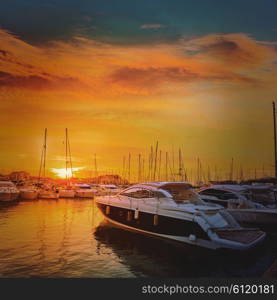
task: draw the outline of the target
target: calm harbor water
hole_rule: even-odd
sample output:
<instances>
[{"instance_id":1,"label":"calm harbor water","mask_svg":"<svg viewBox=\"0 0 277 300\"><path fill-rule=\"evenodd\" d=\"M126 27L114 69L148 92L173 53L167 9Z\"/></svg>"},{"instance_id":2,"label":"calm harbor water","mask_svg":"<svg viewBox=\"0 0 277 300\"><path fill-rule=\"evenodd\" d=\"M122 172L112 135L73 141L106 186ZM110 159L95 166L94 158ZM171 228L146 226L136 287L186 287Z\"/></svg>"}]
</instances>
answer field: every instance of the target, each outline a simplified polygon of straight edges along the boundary
<instances>
[{"instance_id":1,"label":"calm harbor water","mask_svg":"<svg viewBox=\"0 0 277 300\"><path fill-rule=\"evenodd\" d=\"M238 253L208 250L186 245L181 247L164 241L114 228L105 223L93 200L72 200L60 199L58 200L49 200L27 201L9 205L0 205L0 277L95 277L99 278L120 277L240 277L260 277L277 257L277 235L272 235L267 238L264 244L253 251L246 253Z\"/></svg>"}]
</instances>

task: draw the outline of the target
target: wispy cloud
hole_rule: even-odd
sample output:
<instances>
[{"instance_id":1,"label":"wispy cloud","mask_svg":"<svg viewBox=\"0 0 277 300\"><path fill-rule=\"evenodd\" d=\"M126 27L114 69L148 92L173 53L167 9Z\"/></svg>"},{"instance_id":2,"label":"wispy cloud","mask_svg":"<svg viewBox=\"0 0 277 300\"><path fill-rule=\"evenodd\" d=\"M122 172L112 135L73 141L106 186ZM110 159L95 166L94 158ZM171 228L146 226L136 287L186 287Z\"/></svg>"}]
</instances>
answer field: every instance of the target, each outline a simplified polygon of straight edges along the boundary
<instances>
[{"instance_id":1,"label":"wispy cloud","mask_svg":"<svg viewBox=\"0 0 277 300\"><path fill-rule=\"evenodd\" d=\"M166 27L166 25L160 24L144 24L139 27L142 29L158 29Z\"/></svg>"},{"instance_id":2,"label":"wispy cloud","mask_svg":"<svg viewBox=\"0 0 277 300\"><path fill-rule=\"evenodd\" d=\"M153 46L118 46L107 44L84 38L76 37L69 42L53 42L43 46L33 46L19 39L8 32L0 30L1 43L0 48L0 87L15 89L24 89L54 91L59 91L63 90L103 97L126 94L159 94L170 89L173 94L179 90L184 90L188 84L199 82L217 82L237 84L257 84L266 80L276 71L276 66L272 62L277 60L277 54L274 48L276 44L262 43L244 34L212 34L196 38L180 40L174 43L165 43ZM151 26L156 29L160 24L146 24L142 26ZM266 69L269 70L267 77L260 70Z\"/></svg>"}]
</instances>

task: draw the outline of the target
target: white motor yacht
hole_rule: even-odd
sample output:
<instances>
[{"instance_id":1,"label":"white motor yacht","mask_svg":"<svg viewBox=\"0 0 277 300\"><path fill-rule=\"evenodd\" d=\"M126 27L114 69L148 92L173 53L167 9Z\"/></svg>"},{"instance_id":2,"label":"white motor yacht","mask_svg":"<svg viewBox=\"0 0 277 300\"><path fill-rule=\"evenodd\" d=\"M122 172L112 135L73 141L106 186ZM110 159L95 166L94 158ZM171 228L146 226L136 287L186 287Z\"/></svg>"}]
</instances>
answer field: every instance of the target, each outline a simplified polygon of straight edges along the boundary
<instances>
[{"instance_id":1,"label":"white motor yacht","mask_svg":"<svg viewBox=\"0 0 277 300\"><path fill-rule=\"evenodd\" d=\"M195 245L213 249L223 248L244 250L250 248L263 241L265 237L265 233L256 229L249 229L242 228L228 212L219 205L210 205L201 200L198 194L194 191L189 183L183 182L156 182L152 183L137 184L125 189L116 195L95 197L96 202L98 207L108 221L122 228L176 241Z\"/></svg>"},{"instance_id":2,"label":"white motor yacht","mask_svg":"<svg viewBox=\"0 0 277 300\"><path fill-rule=\"evenodd\" d=\"M19 194L19 190L18 190L13 182L9 181L0 181L0 201L13 201L17 200Z\"/></svg>"},{"instance_id":3,"label":"white motor yacht","mask_svg":"<svg viewBox=\"0 0 277 300\"><path fill-rule=\"evenodd\" d=\"M277 219L277 210L274 192L270 186L262 185L214 185L199 190L199 194L202 200L206 202L213 203L220 205L226 209L240 224L250 226L255 226L267 231L276 231Z\"/></svg>"}]
</instances>

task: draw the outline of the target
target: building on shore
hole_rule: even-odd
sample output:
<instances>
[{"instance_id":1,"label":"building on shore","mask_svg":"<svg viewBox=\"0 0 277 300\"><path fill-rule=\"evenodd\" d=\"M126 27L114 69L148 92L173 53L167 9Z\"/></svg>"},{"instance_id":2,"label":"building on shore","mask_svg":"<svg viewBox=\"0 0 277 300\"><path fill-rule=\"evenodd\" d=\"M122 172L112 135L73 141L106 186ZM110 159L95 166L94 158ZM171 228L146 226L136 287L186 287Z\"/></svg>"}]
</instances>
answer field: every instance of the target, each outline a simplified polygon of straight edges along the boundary
<instances>
[{"instance_id":1,"label":"building on shore","mask_svg":"<svg viewBox=\"0 0 277 300\"><path fill-rule=\"evenodd\" d=\"M24 171L15 171L11 173L8 176L11 181L15 181L17 182L22 181L26 181L30 179L30 174L28 172Z\"/></svg>"}]
</instances>

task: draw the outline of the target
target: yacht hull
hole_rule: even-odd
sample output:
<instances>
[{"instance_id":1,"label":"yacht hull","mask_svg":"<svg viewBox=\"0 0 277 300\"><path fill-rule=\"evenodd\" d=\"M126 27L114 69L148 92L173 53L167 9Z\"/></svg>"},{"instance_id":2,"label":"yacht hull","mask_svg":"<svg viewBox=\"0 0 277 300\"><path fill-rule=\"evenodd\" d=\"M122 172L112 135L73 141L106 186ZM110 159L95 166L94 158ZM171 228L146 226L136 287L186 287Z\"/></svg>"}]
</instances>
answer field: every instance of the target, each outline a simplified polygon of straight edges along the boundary
<instances>
[{"instance_id":1,"label":"yacht hull","mask_svg":"<svg viewBox=\"0 0 277 300\"><path fill-rule=\"evenodd\" d=\"M198 239L197 243L192 241L187 237L183 236L179 236L163 234L158 233L140 229L120 223L105 216L105 219L110 223L115 226L129 231L136 232L143 234L154 236L158 238L170 240L181 243L189 244L203 247L211 249L217 249L221 247L218 247L212 243L206 240Z\"/></svg>"},{"instance_id":2,"label":"yacht hull","mask_svg":"<svg viewBox=\"0 0 277 300\"><path fill-rule=\"evenodd\" d=\"M36 191L31 191L33 190L27 191L28 190L24 191L21 190L20 193L20 199L25 200L34 200L38 198L38 192Z\"/></svg>"},{"instance_id":3,"label":"yacht hull","mask_svg":"<svg viewBox=\"0 0 277 300\"><path fill-rule=\"evenodd\" d=\"M263 241L265 237L264 233L258 235L253 241L245 242L241 241L238 243L233 243L231 238L229 236L228 240L223 241L211 239L198 223L191 220L178 219L173 217L164 216L160 215L155 217L154 213L148 213L140 211L138 217L135 219L135 211L130 209L97 202L98 207L108 222L109 222L116 226L126 230L133 231L161 238L202 247L212 249L222 249L245 250L249 249ZM230 231L228 235L236 235L235 230L234 232Z\"/></svg>"},{"instance_id":4,"label":"yacht hull","mask_svg":"<svg viewBox=\"0 0 277 300\"><path fill-rule=\"evenodd\" d=\"M116 226L126 230L133 231L161 238L175 241L181 243L194 245L212 249L222 248L222 245L216 243L209 238L209 237L196 222L172 218L159 215L156 225L154 223L154 214L142 212L140 210L138 219L135 219L135 211L107 205L100 203L96 204L108 222ZM188 237L191 235L195 235L198 239L193 240ZM109 206L109 212L107 215L107 206ZM127 217L129 212L129 218Z\"/></svg>"},{"instance_id":5,"label":"yacht hull","mask_svg":"<svg viewBox=\"0 0 277 300\"><path fill-rule=\"evenodd\" d=\"M59 193L59 197L62 198L74 198L75 196L75 191L73 190L60 190Z\"/></svg>"},{"instance_id":6,"label":"yacht hull","mask_svg":"<svg viewBox=\"0 0 277 300\"><path fill-rule=\"evenodd\" d=\"M5 201L9 202L7 201L13 201L17 200L19 193L5 192L0 192L0 201L7 202Z\"/></svg>"},{"instance_id":7,"label":"yacht hull","mask_svg":"<svg viewBox=\"0 0 277 300\"><path fill-rule=\"evenodd\" d=\"M59 198L59 195L57 193L51 192L42 192L38 194L38 198L41 199L53 199L55 200Z\"/></svg>"},{"instance_id":8,"label":"yacht hull","mask_svg":"<svg viewBox=\"0 0 277 300\"><path fill-rule=\"evenodd\" d=\"M87 191L77 190L75 194L75 197L78 198L94 198L94 194L96 194L92 191Z\"/></svg>"}]
</instances>

